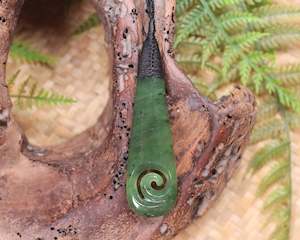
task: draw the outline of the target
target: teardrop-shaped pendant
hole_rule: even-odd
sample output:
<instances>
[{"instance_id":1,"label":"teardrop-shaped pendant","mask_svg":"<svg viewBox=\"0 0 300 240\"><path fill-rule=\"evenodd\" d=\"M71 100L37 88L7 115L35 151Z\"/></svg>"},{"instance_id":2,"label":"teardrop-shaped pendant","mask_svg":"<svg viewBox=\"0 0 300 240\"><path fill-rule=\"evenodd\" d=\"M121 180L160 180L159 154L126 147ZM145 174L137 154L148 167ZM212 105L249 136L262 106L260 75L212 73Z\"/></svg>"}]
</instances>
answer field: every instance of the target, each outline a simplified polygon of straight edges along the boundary
<instances>
[{"instance_id":1,"label":"teardrop-shaped pendant","mask_svg":"<svg viewBox=\"0 0 300 240\"><path fill-rule=\"evenodd\" d=\"M148 34L143 46L142 52L139 61L139 71L138 75L134 109L133 125L130 139L127 180L126 186L127 198L130 208L140 215L149 216L159 216L167 214L174 205L177 197L177 188L176 165L172 144L172 135L169 121L167 105L165 95L166 90L162 72L160 54L157 42L155 38L154 5L153 0L147 0L148 4L148 12L150 19Z\"/></svg>"}]
</instances>

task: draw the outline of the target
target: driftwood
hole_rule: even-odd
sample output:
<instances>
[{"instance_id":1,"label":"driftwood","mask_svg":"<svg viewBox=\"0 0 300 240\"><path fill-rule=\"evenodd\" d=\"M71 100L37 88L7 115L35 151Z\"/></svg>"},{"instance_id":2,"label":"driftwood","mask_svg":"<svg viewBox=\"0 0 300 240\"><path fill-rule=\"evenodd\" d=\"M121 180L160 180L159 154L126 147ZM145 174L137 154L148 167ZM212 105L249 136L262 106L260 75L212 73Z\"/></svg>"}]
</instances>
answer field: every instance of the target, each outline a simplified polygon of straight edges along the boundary
<instances>
[{"instance_id":1,"label":"driftwood","mask_svg":"<svg viewBox=\"0 0 300 240\"><path fill-rule=\"evenodd\" d=\"M126 174L127 150L132 118L134 92L139 53L148 21L145 11L144 1L136 0L94 0L95 7L106 28L106 36L112 63L112 88L110 101L94 126L64 144L47 148L41 148L30 144L15 121L11 113L11 104L5 79L5 68L9 46L19 13L23 3L23 0L0 0L0 159L0 240L27 239L62 239L99 240L169 239L194 219L203 215L222 191L240 162L242 153L254 123L255 115L255 101L253 96L246 88L236 87L229 96L223 97L218 101L213 103L199 94L185 75L177 66L173 58L172 45L175 27L175 0L156 1L156 14L157 36L162 54L168 89L168 101L174 141L174 150L177 161L178 188L179 194L175 208L166 217L146 218L137 216L128 209L124 189Z\"/></svg>"}]
</instances>

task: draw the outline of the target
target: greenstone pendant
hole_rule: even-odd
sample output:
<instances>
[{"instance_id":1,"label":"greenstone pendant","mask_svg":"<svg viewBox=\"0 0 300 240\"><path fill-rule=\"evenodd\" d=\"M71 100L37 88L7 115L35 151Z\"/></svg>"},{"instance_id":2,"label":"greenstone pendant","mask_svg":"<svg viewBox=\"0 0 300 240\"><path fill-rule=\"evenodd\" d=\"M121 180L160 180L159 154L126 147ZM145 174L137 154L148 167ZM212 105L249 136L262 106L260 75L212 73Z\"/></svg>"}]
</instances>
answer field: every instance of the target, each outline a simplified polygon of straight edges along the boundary
<instances>
[{"instance_id":1,"label":"greenstone pendant","mask_svg":"<svg viewBox=\"0 0 300 240\"><path fill-rule=\"evenodd\" d=\"M176 202L177 190L176 163L172 145L172 136L165 93L166 91L159 48L155 35L154 3L153 0L147 0L148 8L148 14L150 19L148 32L139 60L139 65L133 118L133 122L129 147L128 167L126 188L128 205L136 214L147 216L159 216L167 214Z\"/></svg>"},{"instance_id":2,"label":"greenstone pendant","mask_svg":"<svg viewBox=\"0 0 300 240\"><path fill-rule=\"evenodd\" d=\"M128 176L126 188L129 207L138 214L148 216L159 216L164 215L170 211L176 201L177 189L176 165L172 147L172 136L169 122L167 106L165 96L165 84L164 80L156 77L149 77L142 79L138 79L135 101L133 125L132 133L129 147Z\"/></svg>"}]
</instances>

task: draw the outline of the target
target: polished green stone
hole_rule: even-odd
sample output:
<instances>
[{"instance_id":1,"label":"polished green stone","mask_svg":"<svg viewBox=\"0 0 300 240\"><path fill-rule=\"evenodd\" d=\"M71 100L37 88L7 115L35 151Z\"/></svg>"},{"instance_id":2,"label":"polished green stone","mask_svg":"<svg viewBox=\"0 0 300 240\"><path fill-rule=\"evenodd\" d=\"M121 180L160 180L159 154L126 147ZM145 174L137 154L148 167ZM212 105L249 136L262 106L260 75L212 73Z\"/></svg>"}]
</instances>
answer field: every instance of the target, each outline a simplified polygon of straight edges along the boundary
<instances>
[{"instance_id":1,"label":"polished green stone","mask_svg":"<svg viewBox=\"0 0 300 240\"><path fill-rule=\"evenodd\" d=\"M149 216L159 216L167 214L174 205L176 200L177 194L176 164L172 144L172 137L165 94L165 83L163 79L152 77L139 79L137 83L134 111L133 125L129 147L128 172L126 188L128 204L133 211L140 215Z\"/></svg>"}]
</instances>

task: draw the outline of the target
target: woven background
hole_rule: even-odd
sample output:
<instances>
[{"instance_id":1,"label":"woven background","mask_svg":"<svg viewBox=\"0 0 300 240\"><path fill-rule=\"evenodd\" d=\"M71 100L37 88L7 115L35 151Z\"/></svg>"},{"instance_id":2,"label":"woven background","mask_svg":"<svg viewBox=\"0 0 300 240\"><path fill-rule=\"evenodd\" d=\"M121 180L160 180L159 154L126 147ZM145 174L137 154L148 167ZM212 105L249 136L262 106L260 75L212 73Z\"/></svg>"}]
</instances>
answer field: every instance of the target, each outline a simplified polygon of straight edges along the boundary
<instances>
[{"instance_id":1,"label":"woven background","mask_svg":"<svg viewBox=\"0 0 300 240\"><path fill-rule=\"evenodd\" d=\"M89 3L84 3L77 6L58 8L56 2L63 1L53 0L53 4L37 9L28 5L23 12L18 37L27 40L35 47L58 57L58 62L53 70L38 66L34 66L9 60L8 69L8 76L12 75L17 69L22 69L18 81L24 80L30 75L43 87L77 99L77 103L68 106L36 108L29 110L21 110L15 107L14 112L17 119L32 143L40 145L56 144L66 140L94 124L105 105L108 98L108 59L105 53L104 32L101 26L79 36L71 37L70 33L77 25L82 20L93 11ZM268 218L260 211L264 200L256 198L255 194L258 183L267 170L261 171L253 177L245 176L245 170L251 156L251 149L248 149L244 155L240 170L230 182L220 198L204 217L196 221L189 227L178 235L174 240L265 240L275 226L271 225L263 230L261 226ZM293 174L293 207L292 240L299 240L300 234L300 131L292 134L293 144L292 164ZM292 61L300 59L300 50L294 50L287 54L280 55L280 61ZM32 5L39 0L31 0ZM34 16L34 12L39 12L39 16Z\"/></svg>"}]
</instances>

